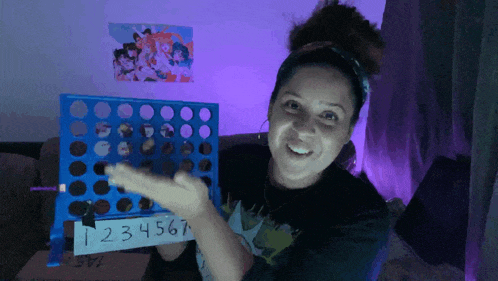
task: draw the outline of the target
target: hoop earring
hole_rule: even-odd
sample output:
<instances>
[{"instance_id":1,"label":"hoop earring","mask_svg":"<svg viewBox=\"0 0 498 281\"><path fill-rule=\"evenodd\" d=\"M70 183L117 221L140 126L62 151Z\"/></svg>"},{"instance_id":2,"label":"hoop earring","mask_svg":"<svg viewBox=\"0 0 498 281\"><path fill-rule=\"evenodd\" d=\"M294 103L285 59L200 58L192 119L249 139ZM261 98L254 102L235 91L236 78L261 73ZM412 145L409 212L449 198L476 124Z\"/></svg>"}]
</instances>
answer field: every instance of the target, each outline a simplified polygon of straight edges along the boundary
<instances>
[{"instance_id":1,"label":"hoop earring","mask_svg":"<svg viewBox=\"0 0 498 281\"><path fill-rule=\"evenodd\" d=\"M258 133L258 140L261 140L261 130L263 126L267 121L268 123L268 120L264 121L264 122L261 126Z\"/></svg>"}]
</instances>

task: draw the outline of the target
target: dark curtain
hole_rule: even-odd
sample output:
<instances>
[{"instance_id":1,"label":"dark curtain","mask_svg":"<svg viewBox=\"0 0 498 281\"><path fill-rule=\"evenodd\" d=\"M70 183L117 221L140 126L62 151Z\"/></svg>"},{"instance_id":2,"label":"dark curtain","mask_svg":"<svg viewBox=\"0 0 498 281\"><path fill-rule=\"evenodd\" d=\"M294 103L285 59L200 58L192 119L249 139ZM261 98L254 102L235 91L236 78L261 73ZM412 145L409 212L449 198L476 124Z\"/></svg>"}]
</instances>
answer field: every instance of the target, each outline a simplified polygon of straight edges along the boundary
<instances>
[{"instance_id":1,"label":"dark curtain","mask_svg":"<svg viewBox=\"0 0 498 281\"><path fill-rule=\"evenodd\" d=\"M383 196L387 199L398 197L408 204L435 158L441 156L456 160L458 155L471 157L470 190L465 272L468 280L498 280L496 268L496 244L489 241L496 241L496 231L490 231L494 221L489 211L498 169L498 48L498 0L387 0L381 30L382 35L387 43L380 78L372 81L372 91L365 136L365 144L362 169ZM484 241L488 241L486 250L480 251ZM494 247L494 252L488 247Z\"/></svg>"}]
</instances>

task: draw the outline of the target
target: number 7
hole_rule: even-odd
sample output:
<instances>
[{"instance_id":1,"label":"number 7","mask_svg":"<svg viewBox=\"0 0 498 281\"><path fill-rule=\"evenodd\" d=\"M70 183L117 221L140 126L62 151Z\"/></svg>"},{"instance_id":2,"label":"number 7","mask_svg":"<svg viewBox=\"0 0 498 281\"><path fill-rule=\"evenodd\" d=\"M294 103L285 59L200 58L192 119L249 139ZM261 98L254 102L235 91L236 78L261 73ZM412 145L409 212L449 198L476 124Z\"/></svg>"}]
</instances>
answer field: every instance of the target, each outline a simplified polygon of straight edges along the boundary
<instances>
[{"instance_id":1,"label":"number 7","mask_svg":"<svg viewBox=\"0 0 498 281\"><path fill-rule=\"evenodd\" d=\"M187 225L189 228L187 221L183 219L180 221L185 222L184 227L183 236L185 236L187 231Z\"/></svg>"}]
</instances>

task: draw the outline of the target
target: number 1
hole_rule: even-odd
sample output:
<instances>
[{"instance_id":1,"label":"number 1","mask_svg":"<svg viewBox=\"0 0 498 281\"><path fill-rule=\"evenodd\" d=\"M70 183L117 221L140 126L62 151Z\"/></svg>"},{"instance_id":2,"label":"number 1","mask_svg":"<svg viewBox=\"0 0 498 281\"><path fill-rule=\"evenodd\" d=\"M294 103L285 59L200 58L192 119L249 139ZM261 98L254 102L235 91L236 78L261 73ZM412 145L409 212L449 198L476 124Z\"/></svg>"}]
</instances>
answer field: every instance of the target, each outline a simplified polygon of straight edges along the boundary
<instances>
[{"instance_id":1,"label":"number 1","mask_svg":"<svg viewBox=\"0 0 498 281\"><path fill-rule=\"evenodd\" d=\"M85 235L85 246L87 246L88 238L88 228L85 227L86 230Z\"/></svg>"}]
</instances>

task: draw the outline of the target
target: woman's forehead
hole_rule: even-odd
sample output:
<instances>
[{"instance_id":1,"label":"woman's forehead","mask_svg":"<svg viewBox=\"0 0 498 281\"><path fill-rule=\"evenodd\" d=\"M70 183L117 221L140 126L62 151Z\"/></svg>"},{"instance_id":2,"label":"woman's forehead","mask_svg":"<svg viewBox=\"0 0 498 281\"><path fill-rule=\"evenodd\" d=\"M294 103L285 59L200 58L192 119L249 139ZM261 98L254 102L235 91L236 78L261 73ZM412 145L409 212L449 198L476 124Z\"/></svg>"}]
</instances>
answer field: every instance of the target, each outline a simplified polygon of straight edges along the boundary
<instances>
[{"instance_id":1,"label":"woman's forehead","mask_svg":"<svg viewBox=\"0 0 498 281\"><path fill-rule=\"evenodd\" d=\"M348 79L339 71L335 69L327 69L319 67L308 67L304 68L298 69L288 82L283 88L289 89L302 95L313 94L319 94L321 93L325 95L332 94L342 94L347 95L351 94L352 87Z\"/></svg>"}]
</instances>

